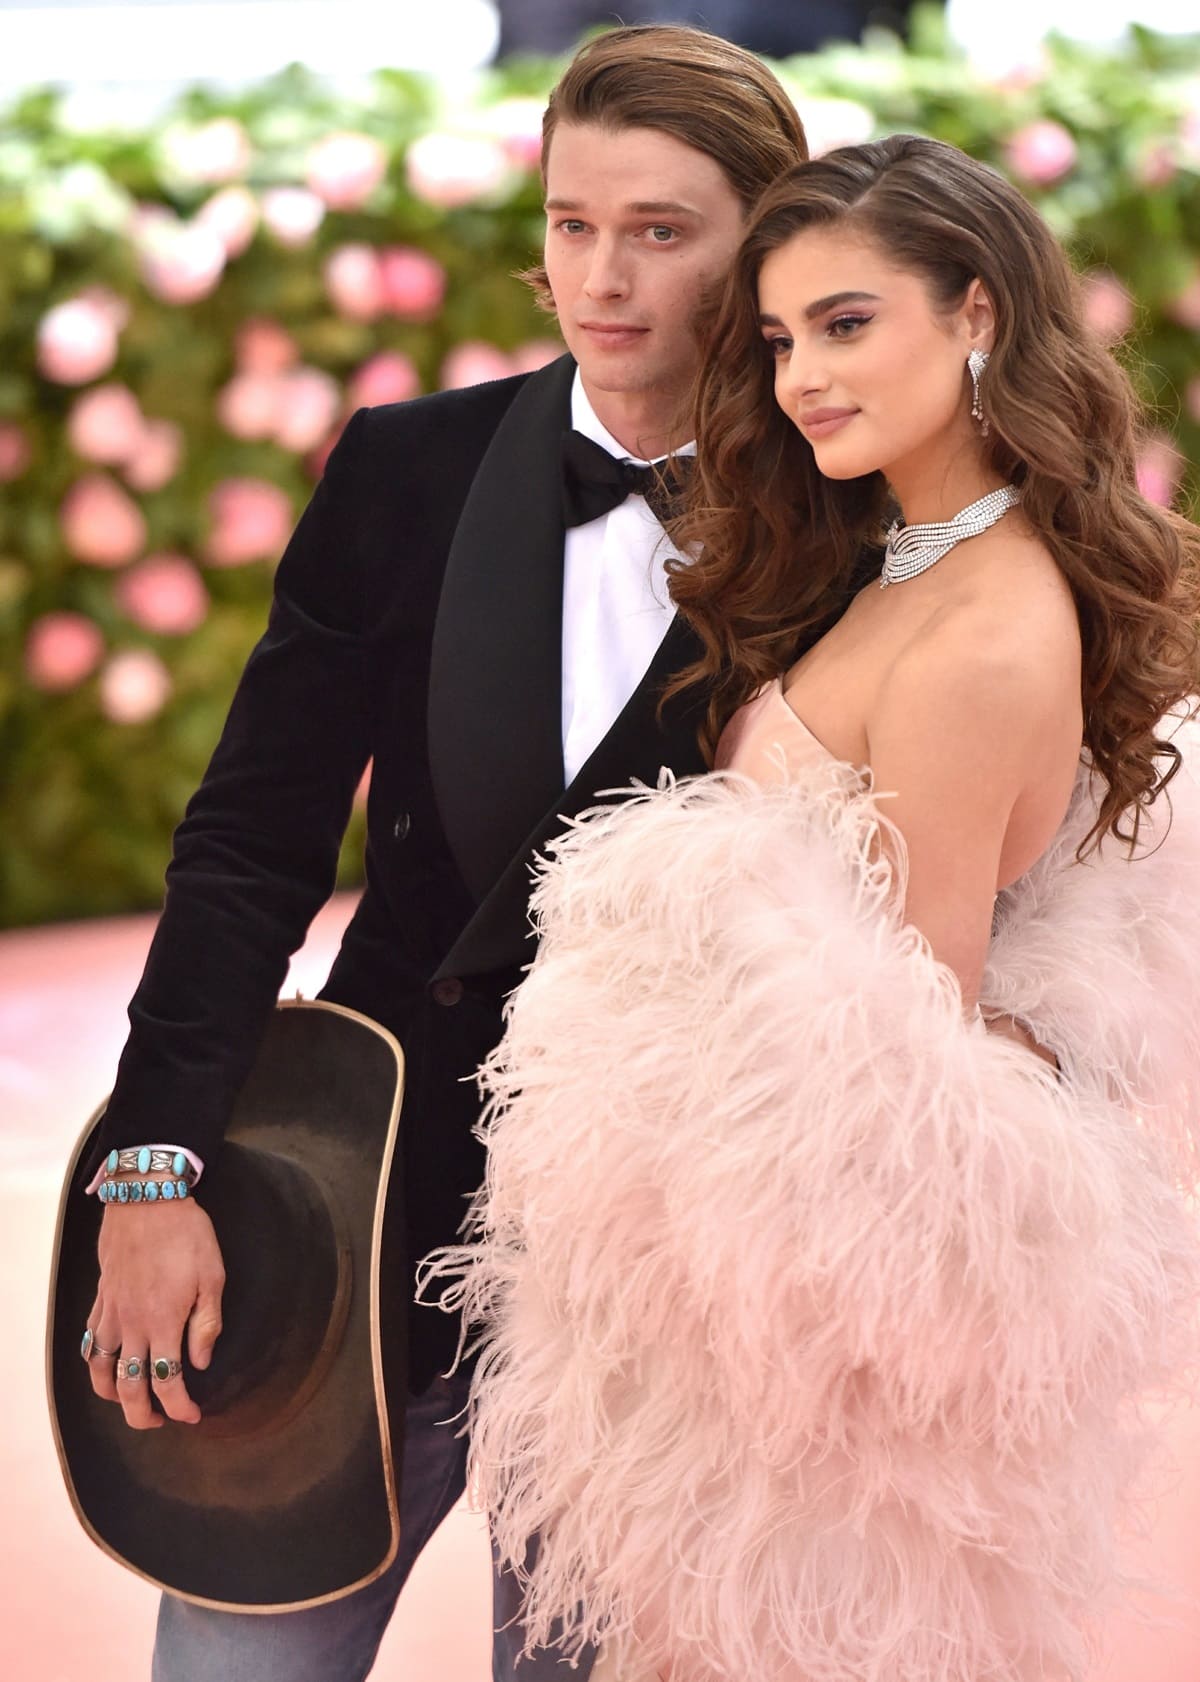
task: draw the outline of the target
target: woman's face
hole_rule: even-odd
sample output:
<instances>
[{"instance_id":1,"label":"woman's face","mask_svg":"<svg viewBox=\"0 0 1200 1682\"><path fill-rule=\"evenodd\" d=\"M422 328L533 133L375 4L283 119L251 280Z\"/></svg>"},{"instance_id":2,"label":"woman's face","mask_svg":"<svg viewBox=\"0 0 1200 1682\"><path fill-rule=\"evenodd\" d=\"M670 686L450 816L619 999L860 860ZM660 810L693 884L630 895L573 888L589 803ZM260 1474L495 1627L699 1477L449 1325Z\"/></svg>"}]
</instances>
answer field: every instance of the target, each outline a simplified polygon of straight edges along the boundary
<instances>
[{"instance_id":1,"label":"woman's face","mask_svg":"<svg viewBox=\"0 0 1200 1682\"><path fill-rule=\"evenodd\" d=\"M775 396L782 410L810 443L820 472L831 479L845 480L880 471L891 480L904 479L906 464L979 448L979 430L970 418L971 388L965 365L971 348L990 348L993 316L980 283L973 280L962 303L950 313L935 309L925 277L893 265L879 246L841 227L818 227L799 233L767 256L760 270L758 292L762 334L775 366Z\"/></svg>"}]
</instances>

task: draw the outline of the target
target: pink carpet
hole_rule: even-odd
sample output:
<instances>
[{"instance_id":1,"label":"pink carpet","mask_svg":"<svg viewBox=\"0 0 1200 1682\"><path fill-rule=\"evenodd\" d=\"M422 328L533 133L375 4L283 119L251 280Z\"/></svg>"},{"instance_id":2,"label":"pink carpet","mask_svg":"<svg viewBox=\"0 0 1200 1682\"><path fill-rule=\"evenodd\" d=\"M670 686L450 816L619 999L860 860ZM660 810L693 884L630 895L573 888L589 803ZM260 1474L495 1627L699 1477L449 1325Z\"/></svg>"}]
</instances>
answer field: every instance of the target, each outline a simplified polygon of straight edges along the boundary
<instances>
[{"instance_id":1,"label":"pink carpet","mask_svg":"<svg viewBox=\"0 0 1200 1682\"><path fill-rule=\"evenodd\" d=\"M7 1682L137 1682L148 1676L156 1593L98 1553L76 1524L59 1477L44 1403L42 1346L47 1276L60 1175L71 1145L108 1086L124 1034L124 1006L140 971L154 919L139 917L0 935L0 1208L4 1210L0 1279L10 1376L0 1403L0 1486L3 1490L0 1559L4 1614L0 1619L0 1676ZM1200 1410L1192 1409L1170 1422L1178 1472L1158 1504L1149 1541L1138 1556L1145 1573L1179 1585L1180 1602L1149 1606L1150 1624L1122 1614L1109 1630L1106 1661L1088 1682L1200 1682ZM377 1682L486 1682L490 1674L488 1561L480 1518L458 1508L430 1545L401 1601L374 1672ZM287 991L312 995L320 984L351 906L339 900L322 915L290 974Z\"/></svg>"}]
</instances>

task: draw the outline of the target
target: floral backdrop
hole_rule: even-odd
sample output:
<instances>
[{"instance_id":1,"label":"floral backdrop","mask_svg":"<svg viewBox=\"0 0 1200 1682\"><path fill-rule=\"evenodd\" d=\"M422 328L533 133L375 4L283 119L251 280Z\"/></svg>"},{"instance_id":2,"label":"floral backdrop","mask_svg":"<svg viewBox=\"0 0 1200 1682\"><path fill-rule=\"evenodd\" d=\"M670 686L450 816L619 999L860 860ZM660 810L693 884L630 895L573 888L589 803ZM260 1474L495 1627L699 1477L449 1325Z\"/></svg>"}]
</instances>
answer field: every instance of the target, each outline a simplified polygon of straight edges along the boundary
<instances>
[{"instance_id":1,"label":"floral backdrop","mask_svg":"<svg viewBox=\"0 0 1200 1682\"><path fill-rule=\"evenodd\" d=\"M512 275L536 252L541 230L537 169L541 108L557 67L525 64L480 76L467 100L413 74L379 72L369 101L349 103L299 68L233 97L192 89L151 132L79 132L64 125L54 93L33 90L0 118L0 804L0 925L156 905L171 832L213 746L238 671L264 619L272 566L346 419L356 408L535 368L559 352L553 328ZM909 45L883 35L783 64L816 150L902 128L936 134L1005 169L1040 205L1085 275L1092 324L1129 365L1154 411L1140 466L1145 493L1197 513L1200 490L1200 41L1137 33L1107 52L1052 41L1034 61L997 84L952 51L934 12L919 13ZM354 879L361 813L344 852L344 880Z\"/></svg>"}]
</instances>

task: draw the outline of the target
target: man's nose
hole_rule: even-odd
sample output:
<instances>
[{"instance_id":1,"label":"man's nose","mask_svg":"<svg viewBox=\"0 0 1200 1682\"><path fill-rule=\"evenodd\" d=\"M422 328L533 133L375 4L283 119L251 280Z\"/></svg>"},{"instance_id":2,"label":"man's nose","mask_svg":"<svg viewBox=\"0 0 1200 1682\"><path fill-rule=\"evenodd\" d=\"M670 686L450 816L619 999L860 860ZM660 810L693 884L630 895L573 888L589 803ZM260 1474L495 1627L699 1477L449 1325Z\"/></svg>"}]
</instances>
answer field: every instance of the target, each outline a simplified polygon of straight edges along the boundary
<instances>
[{"instance_id":1,"label":"man's nose","mask_svg":"<svg viewBox=\"0 0 1200 1682\"><path fill-rule=\"evenodd\" d=\"M626 295L629 289L628 270L623 260L618 241L601 237L595 241L584 286L585 294L594 299L620 297Z\"/></svg>"}]
</instances>

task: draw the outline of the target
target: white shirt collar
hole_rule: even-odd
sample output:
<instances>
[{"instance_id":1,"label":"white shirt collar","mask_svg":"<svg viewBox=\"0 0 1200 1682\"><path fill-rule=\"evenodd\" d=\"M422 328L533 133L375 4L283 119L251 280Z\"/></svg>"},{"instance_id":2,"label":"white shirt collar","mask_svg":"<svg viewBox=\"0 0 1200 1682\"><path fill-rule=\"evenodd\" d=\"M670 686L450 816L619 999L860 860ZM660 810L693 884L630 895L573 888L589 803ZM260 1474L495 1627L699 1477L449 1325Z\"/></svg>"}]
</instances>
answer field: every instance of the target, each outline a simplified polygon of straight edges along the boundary
<instances>
[{"instance_id":1,"label":"white shirt collar","mask_svg":"<svg viewBox=\"0 0 1200 1682\"><path fill-rule=\"evenodd\" d=\"M571 426L597 444L616 459L633 461L639 465L649 465L646 459L633 456L611 435L598 418L584 387L580 370L577 366L574 375L571 394ZM695 455L696 443L692 441L671 452L676 455Z\"/></svg>"}]
</instances>

